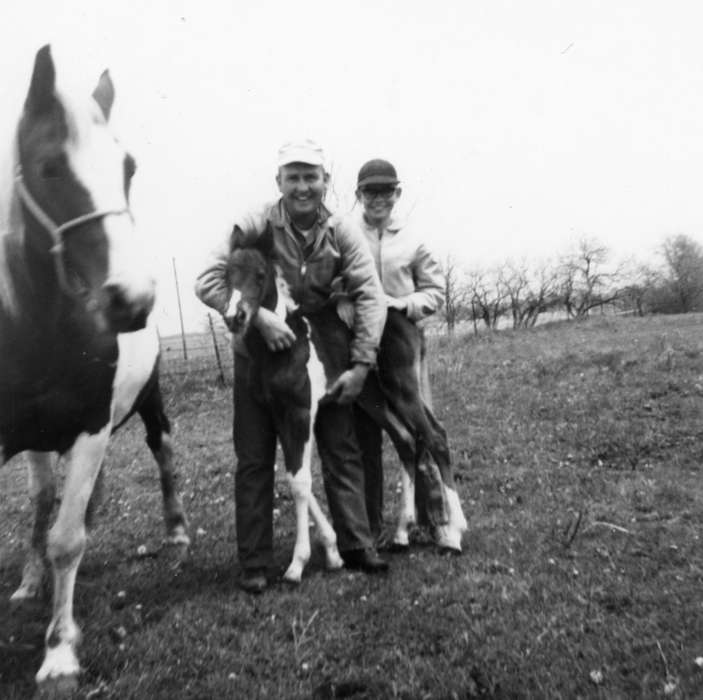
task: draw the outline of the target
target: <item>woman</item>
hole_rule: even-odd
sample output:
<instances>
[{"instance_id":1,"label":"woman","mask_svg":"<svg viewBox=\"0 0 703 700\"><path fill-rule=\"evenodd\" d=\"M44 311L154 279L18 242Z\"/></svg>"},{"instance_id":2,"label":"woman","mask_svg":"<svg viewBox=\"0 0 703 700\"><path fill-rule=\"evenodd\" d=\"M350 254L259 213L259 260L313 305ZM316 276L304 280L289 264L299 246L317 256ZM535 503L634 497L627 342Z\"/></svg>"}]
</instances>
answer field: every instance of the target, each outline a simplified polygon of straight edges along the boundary
<instances>
[{"instance_id":1,"label":"woman","mask_svg":"<svg viewBox=\"0 0 703 700\"><path fill-rule=\"evenodd\" d=\"M412 322L419 322L436 312L441 306L444 288L444 278L439 264L415 230L393 217L393 210L402 193L396 170L389 161L374 158L363 165L358 174L356 195L362 209L353 215L369 243L389 307L403 311ZM364 466L366 502L372 535L377 539L381 536L383 528L383 494L382 431L360 408L355 408L355 423ZM423 398L429 406L430 402L429 383L425 360L423 355L421 378Z\"/></svg>"}]
</instances>

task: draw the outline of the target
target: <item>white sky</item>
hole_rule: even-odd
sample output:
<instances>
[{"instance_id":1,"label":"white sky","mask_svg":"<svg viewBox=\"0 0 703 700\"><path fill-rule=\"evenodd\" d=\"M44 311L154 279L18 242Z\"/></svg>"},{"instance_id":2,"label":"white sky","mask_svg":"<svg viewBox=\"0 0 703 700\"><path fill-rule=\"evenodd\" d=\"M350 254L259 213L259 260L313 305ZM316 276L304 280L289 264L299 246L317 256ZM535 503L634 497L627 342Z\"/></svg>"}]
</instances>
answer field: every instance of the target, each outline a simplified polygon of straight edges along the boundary
<instances>
[{"instance_id":1,"label":"white sky","mask_svg":"<svg viewBox=\"0 0 703 700\"><path fill-rule=\"evenodd\" d=\"M145 241L144 255L152 255L162 286L156 314L163 334L178 329L171 257L177 261L187 327L200 330L205 310L194 297L191 286L211 247L229 230L233 213L278 196L274 181L276 148L289 138L312 137L327 150L340 210L351 207L356 171L367 158L384 157L394 161L404 185L403 206L441 256L452 250L468 267L560 252L577 236L593 236L612 248L616 257L648 257L665 236L675 233L703 236L703 52L703 6L696 2L624 1L389 0L317 1L58 0L26 1L3 8L0 49L3 83L19 79L26 86L34 52L49 40L75 60L73 69L92 81L108 66L118 91L113 116L120 135L136 157L140 167L133 188L133 204Z\"/></svg>"}]
</instances>

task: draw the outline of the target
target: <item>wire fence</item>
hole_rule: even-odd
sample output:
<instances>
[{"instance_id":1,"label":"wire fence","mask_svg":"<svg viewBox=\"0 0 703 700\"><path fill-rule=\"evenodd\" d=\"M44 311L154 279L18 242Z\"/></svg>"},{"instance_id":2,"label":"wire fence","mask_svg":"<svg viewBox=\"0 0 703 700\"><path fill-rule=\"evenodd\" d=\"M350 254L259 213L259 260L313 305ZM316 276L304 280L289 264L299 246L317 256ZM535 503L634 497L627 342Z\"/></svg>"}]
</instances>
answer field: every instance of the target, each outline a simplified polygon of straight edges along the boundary
<instances>
[{"instance_id":1,"label":"wire fence","mask_svg":"<svg viewBox=\"0 0 703 700\"><path fill-rule=\"evenodd\" d=\"M181 378L187 375L194 374L201 376L210 374L214 380L224 384L232 384L233 353L230 333L220 324L214 322L212 316L208 314L208 330L201 333L183 333L179 335L160 336L161 362L161 373L167 377Z\"/></svg>"}]
</instances>

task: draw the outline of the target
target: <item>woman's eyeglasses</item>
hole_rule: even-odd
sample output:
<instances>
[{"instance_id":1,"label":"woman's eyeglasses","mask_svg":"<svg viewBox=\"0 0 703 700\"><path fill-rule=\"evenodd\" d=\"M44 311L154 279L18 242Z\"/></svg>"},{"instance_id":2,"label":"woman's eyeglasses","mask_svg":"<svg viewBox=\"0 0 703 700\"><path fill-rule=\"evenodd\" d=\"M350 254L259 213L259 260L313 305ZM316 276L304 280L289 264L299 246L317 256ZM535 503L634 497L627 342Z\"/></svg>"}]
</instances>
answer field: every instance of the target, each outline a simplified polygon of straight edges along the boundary
<instances>
[{"instance_id":1,"label":"woman's eyeglasses","mask_svg":"<svg viewBox=\"0 0 703 700\"><path fill-rule=\"evenodd\" d=\"M373 199L377 197L381 197L385 199L388 199L392 197L396 191L396 186L367 186L360 189L363 195L363 196L369 199Z\"/></svg>"}]
</instances>

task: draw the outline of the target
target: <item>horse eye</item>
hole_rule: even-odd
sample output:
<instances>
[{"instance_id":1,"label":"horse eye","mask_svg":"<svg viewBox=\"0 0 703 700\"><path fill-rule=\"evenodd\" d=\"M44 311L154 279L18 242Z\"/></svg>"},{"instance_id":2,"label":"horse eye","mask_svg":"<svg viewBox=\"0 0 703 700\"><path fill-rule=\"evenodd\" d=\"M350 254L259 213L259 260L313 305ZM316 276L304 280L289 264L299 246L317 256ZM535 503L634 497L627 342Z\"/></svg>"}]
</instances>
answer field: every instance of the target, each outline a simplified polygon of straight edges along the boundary
<instances>
[{"instance_id":1,"label":"horse eye","mask_svg":"<svg viewBox=\"0 0 703 700\"><path fill-rule=\"evenodd\" d=\"M266 273L263 271L258 271L256 275L257 282L262 283L265 281L266 277Z\"/></svg>"}]
</instances>

